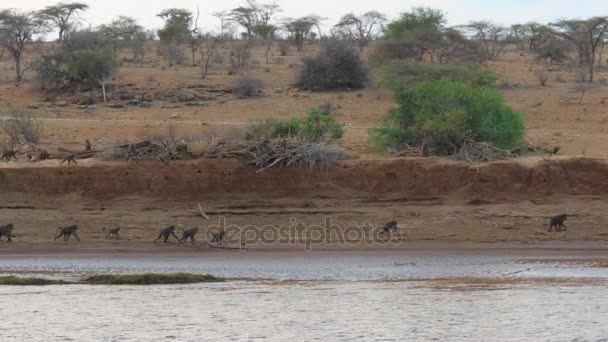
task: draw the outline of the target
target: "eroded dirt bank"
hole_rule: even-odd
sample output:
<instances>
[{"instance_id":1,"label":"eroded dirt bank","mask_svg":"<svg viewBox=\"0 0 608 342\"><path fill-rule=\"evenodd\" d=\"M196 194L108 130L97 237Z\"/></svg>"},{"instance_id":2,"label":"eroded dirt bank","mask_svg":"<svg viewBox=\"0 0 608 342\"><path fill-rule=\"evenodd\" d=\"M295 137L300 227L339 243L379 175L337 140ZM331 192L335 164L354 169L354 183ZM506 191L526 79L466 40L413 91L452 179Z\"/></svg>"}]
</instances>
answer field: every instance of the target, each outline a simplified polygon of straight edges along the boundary
<instances>
[{"instance_id":1,"label":"eroded dirt bank","mask_svg":"<svg viewBox=\"0 0 608 342\"><path fill-rule=\"evenodd\" d=\"M543 161L524 160L479 166L436 159L390 159L349 161L335 167L311 173L297 169L276 169L260 173L238 161L203 160L165 165L159 162L131 163L104 163L97 161L81 161L79 166L58 166L56 160L40 164L0 163L0 224L15 223L14 243L0 242L0 253L54 250L63 251L88 249L111 253L135 251L157 253L188 248L174 243L156 246L152 242L163 225L200 226L201 232L196 250L208 249L203 235L222 224L231 230L233 247L244 243L250 249L301 249L314 229L301 236L293 236L286 242L275 238L280 234L293 231L293 224L300 222L306 227L321 227L317 232L329 233L320 248L351 250L355 248L387 249L387 244L374 244L358 236L344 242L345 233L353 226L360 232L392 220L398 221L401 228L398 239L405 244L392 248L406 248L416 241L471 242L514 242L608 240L608 162L598 159L567 158ZM76 247L53 239L57 226L78 223L82 240ZM546 229L547 216L569 213L568 232L548 233ZM122 240L114 242L106 241L101 227L121 226ZM212 218L209 222L186 209L196 209L198 201ZM254 225L257 234L242 241L239 233ZM270 226L271 239L262 240L262 232Z\"/></svg>"},{"instance_id":2,"label":"eroded dirt bank","mask_svg":"<svg viewBox=\"0 0 608 342\"><path fill-rule=\"evenodd\" d=\"M123 163L92 163L74 167L58 166L55 161L33 167L21 167L5 164L0 170L0 181L3 185L3 194L0 199L11 193L30 194L34 196L58 196L72 194L94 199L112 199L128 196L142 196L150 198L180 201L244 198L278 199L282 198L321 199L420 200L438 197L455 200L504 202L540 198L552 195L594 195L603 197L608 194L608 164L604 159L570 158L539 161L535 163L511 162L502 162L479 166L437 159L389 159L348 161L334 167L310 173L301 169L272 169L259 173L255 169L235 160L203 160L165 165L159 162Z\"/></svg>"}]
</instances>

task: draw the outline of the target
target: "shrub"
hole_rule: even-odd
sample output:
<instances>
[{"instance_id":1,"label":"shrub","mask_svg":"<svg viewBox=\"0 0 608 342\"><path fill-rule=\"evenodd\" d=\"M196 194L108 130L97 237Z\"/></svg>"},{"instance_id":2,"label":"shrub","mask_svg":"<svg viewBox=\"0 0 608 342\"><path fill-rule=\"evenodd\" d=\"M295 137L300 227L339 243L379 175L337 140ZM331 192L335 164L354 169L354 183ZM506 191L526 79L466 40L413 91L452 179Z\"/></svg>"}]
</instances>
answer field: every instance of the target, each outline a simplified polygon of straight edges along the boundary
<instances>
[{"instance_id":1,"label":"shrub","mask_svg":"<svg viewBox=\"0 0 608 342\"><path fill-rule=\"evenodd\" d=\"M462 145L465 136L473 136L476 141L490 143L499 148L506 149L517 147L523 138L524 128L522 116L505 106L503 97L496 89L479 87L451 80L438 80L398 89L396 98L399 106L386 117L381 127L372 129L370 133L374 141L383 148L402 148L406 146L422 146L427 153L438 155L451 155L457 152Z\"/></svg>"},{"instance_id":2,"label":"shrub","mask_svg":"<svg viewBox=\"0 0 608 342\"><path fill-rule=\"evenodd\" d=\"M86 277L83 280L84 283L98 285L143 285L166 284L190 284L212 282L221 282L225 280L208 274L175 273L177 274L135 274L113 275L98 275Z\"/></svg>"},{"instance_id":3,"label":"shrub","mask_svg":"<svg viewBox=\"0 0 608 342\"><path fill-rule=\"evenodd\" d=\"M234 94L240 97L250 97L260 95L262 92L264 85L263 81L258 79L245 77L240 79L233 85L232 90Z\"/></svg>"},{"instance_id":4,"label":"shrub","mask_svg":"<svg viewBox=\"0 0 608 342\"><path fill-rule=\"evenodd\" d=\"M461 82L476 87L493 87L497 85L498 77L494 72L482 70L475 66L458 64L444 64L422 63L397 61L383 63L384 71L387 81L391 84L406 84L413 85L430 81L444 79Z\"/></svg>"},{"instance_id":5,"label":"shrub","mask_svg":"<svg viewBox=\"0 0 608 342\"><path fill-rule=\"evenodd\" d=\"M303 59L303 65L297 77L296 86L304 89L311 90L352 89L359 89L367 86L369 79L367 69L364 67L359 55L348 42L342 41L330 41L323 44L318 55L313 57L308 57Z\"/></svg>"},{"instance_id":6,"label":"shrub","mask_svg":"<svg viewBox=\"0 0 608 342\"><path fill-rule=\"evenodd\" d=\"M290 42L286 41L280 41L278 45L280 51L280 55L282 56L286 56L289 55L290 50L291 46L290 47Z\"/></svg>"},{"instance_id":7,"label":"shrub","mask_svg":"<svg viewBox=\"0 0 608 342\"><path fill-rule=\"evenodd\" d=\"M321 109L317 108L310 111L304 118L292 118L287 120L267 119L250 127L247 134L248 139L267 139L297 137L307 142L313 142L317 143L324 142L328 143L334 140L341 140L344 134L344 125L337 123L335 117L323 113Z\"/></svg>"},{"instance_id":8,"label":"shrub","mask_svg":"<svg viewBox=\"0 0 608 342\"><path fill-rule=\"evenodd\" d=\"M547 83L549 79L549 75L547 71L543 69L544 70L537 70L535 73L536 76L540 86L546 86Z\"/></svg>"},{"instance_id":9,"label":"shrub","mask_svg":"<svg viewBox=\"0 0 608 342\"><path fill-rule=\"evenodd\" d=\"M14 107L9 109L7 114L8 118L0 122L0 127L10 139L10 144L13 146L23 143L34 145L39 144L43 129L42 122L37 119L34 115L33 112L27 109Z\"/></svg>"}]
</instances>

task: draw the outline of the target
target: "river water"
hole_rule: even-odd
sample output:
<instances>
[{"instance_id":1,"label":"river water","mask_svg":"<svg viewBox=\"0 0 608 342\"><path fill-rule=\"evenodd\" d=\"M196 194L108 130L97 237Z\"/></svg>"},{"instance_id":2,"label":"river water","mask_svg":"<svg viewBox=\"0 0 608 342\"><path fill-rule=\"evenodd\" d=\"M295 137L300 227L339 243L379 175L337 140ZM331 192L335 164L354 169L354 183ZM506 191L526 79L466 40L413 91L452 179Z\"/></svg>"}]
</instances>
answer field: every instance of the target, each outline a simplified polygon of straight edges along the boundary
<instances>
[{"instance_id":1,"label":"river water","mask_svg":"<svg viewBox=\"0 0 608 342\"><path fill-rule=\"evenodd\" d=\"M486 256L431 256L401 257L397 255L336 257L332 254L324 255L296 256L272 254L262 256L240 254L198 257L106 258L85 257L78 260L59 258L1 258L3 273L41 274L67 278L92 273L119 272L203 272L222 276L259 278L209 284L150 286L99 286L77 285L39 287L0 287L0 341L349 341L608 341L608 270L582 265L520 263L516 257Z\"/></svg>"}]
</instances>

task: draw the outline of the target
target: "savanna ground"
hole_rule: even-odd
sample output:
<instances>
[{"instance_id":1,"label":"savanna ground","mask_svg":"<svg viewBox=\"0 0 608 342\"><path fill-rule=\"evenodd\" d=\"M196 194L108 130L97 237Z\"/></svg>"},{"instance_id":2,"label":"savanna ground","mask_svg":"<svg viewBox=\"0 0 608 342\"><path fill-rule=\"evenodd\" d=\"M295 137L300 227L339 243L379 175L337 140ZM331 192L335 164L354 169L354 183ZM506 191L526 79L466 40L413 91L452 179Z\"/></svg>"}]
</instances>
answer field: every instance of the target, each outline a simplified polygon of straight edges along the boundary
<instances>
[{"instance_id":1,"label":"savanna ground","mask_svg":"<svg viewBox=\"0 0 608 342\"><path fill-rule=\"evenodd\" d=\"M13 81L12 61L5 57L0 63L0 101L3 109L10 105L31 107L44 124L44 135L41 145L53 153L58 147L81 151L85 139L90 139L96 150L108 150L115 144L140 141L151 137L169 135L194 137L193 148L203 150L218 139L242 135L250 123L268 118L286 118L303 115L313 108L328 101L338 107L336 118L346 125L346 134L340 145L366 163L374 163L391 157L376 150L369 141L368 130L377 124L395 104L392 90L383 84L381 72L374 71L374 83L363 91L306 92L292 88L301 57L317 52L318 46L306 46L303 56L293 50L286 56L281 56L275 46L268 66L264 61L264 47L254 48L250 66L245 70L230 74L228 62L213 66L207 79L201 80L199 67L186 65L166 66L156 54L156 44L150 42L144 66L124 63L111 85L130 85L151 93L188 85L212 85L229 86L244 75L262 79L265 84L263 96L240 99L231 96L202 102L195 106L157 101L148 108L133 106L110 108L101 103L86 107L71 104L71 96L48 99L48 95L37 87L33 73L26 73L27 82L17 87ZM486 242L510 242L556 240L608 240L605 212L608 204L602 196L546 196L524 200L506 197L492 203L471 204L471 197L454 195L444 199L391 200L378 193L376 200L361 200L342 193L337 189L334 197L297 196L265 198L264 194L206 199L202 204L214 220L224 215L233 225L286 226L294 217L309 224L321 224L327 215L341 224L381 223L397 219L402 226L402 241L412 243L425 240ZM194 207L196 202L147 197L143 195L108 199L90 198L85 194L67 189L63 194L37 194L34 190L2 194L1 222L13 222L18 228L13 248L2 242L2 249L24 250L36 245L48 247L57 225L72 223L81 225L82 246L105 246L114 251L125 251L135 248L154 248L151 242L164 224L199 225L205 230L212 224L184 210ZM581 103L581 92L577 90L576 70L565 66L551 66L546 86L539 85L536 72L545 68L530 56L511 51L485 67L498 73L508 105L525 115L527 139L561 147L560 158L576 157L608 158L607 137L605 133L606 87L602 79L608 78L608 72L601 68L596 77L601 81L587 91ZM568 223L570 230L563 234L546 233L546 217L564 212L574 214ZM53 160L32 164L21 160L15 163L1 163L0 168L47 168L55 173L59 161ZM124 240L106 244L100 229L112 225L122 226ZM122 163L94 159L78 161L80 165L64 168L89 167L103 163L123 168ZM533 156L510 162L533 165L545 156ZM149 167L163 169L163 163L150 162ZM229 49L221 50L228 60ZM104 181L93 177L88 182Z\"/></svg>"}]
</instances>

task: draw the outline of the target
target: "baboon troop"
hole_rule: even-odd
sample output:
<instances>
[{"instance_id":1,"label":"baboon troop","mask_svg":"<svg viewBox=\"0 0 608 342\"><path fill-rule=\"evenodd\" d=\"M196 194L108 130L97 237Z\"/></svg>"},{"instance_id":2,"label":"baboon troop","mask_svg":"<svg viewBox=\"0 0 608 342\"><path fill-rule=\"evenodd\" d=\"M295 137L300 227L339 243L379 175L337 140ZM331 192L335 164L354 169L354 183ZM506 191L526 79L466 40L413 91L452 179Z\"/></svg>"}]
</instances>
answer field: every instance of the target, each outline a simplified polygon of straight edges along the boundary
<instances>
[{"instance_id":1,"label":"baboon troop","mask_svg":"<svg viewBox=\"0 0 608 342\"><path fill-rule=\"evenodd\" d=\"M101 229L106 233L105 238L106 239L111 239L118 240L120 239L120 235L119 233L121 229L120 227L112 228L105 228L105 227Z\"/></svg>"},{"instance_id":2,"label":"baboon troop","mask_svg":"<svg viewBox=\"0 0 608 342\"><path fill-rule=\"evenodd\" d=\"M177 241L181 241L180 240L175 233L176 227L172 225L164 228L160 230L159 235L154 241L155 243L162 238L164 238L164 243L167 243L170 236L173 236Z\"/></svg>"},{"instance_id":3,"label":"baboon troop","mask_svg":"<svg viewBox=\"0 0 608 342\"><path fill-rule=\"evenodd\" d=\"M0 158L0 160L6 160L7 162L11 160L11 158L15 158L13 159L17 160L17 155L16 151L12 150L5 150Z\"/></svg>"},{"instance_id":4,"label":"baboon troop","mask_svg":"<svg viewBox=\"0 0 608 342\"><path fill-rule=\"evenodd\" d=\"M12 242L12 231L14 230L14 226L11 222L11 224L0 226L0 241L1 241L3 236L6 236L9 242Z\"/></svg>"},{"instance_id":5,"label":"baboon troop","mask_svg":"<svg viewBox=\"0 0 608 342\"><path fill-rule=\"evenodd\" d=\"M567 221L567 215L565 214L561 214L563 215L558 215L550 218L549 227L548 231L551 232L554 227L556 232L560 232L567 231L567 227L565 226L564 222Z\"/></svg>"},{"instance_id":6,"label":"baboon troop","mask_svg":"<svg viewBox=\"0 0 608 342\"><path fill-rule=\"evenodd\" d=\"M73 235L76 239L76 240L80 241L79 237L77 235L78 226L76 225L69 225L71 226L59 227L58 227L57 231L58 235L53 239L56 240L62 236L64 241L68 241L71 235Z\"/></svg>"},{"instance_id":7,"label":"baboon troop","mask_svg":"<svg viewBox=\"0 0 608 342\"><path fill-rule=\"evenodd\" d=\"M183 230L183 234L181 239L179 241L182 243L188 240L189 238L192 243L196 242L195 241L195 237L198 231L198 227L194 227L186 230Z\"/></svg>"},{"instance_id":8,"label":"baboon troop","mask_svg":"<svg viewBox=\"0 0 608 342\"><path fill-rule=\"evenodd\" d=\"M78 164L76 160L77 158L76 154L70 154L66 156L62 159L60 165L63 165L63 163L67 162L69 166L73 161L73 163Z\"/></svg>"}]
</instances>

